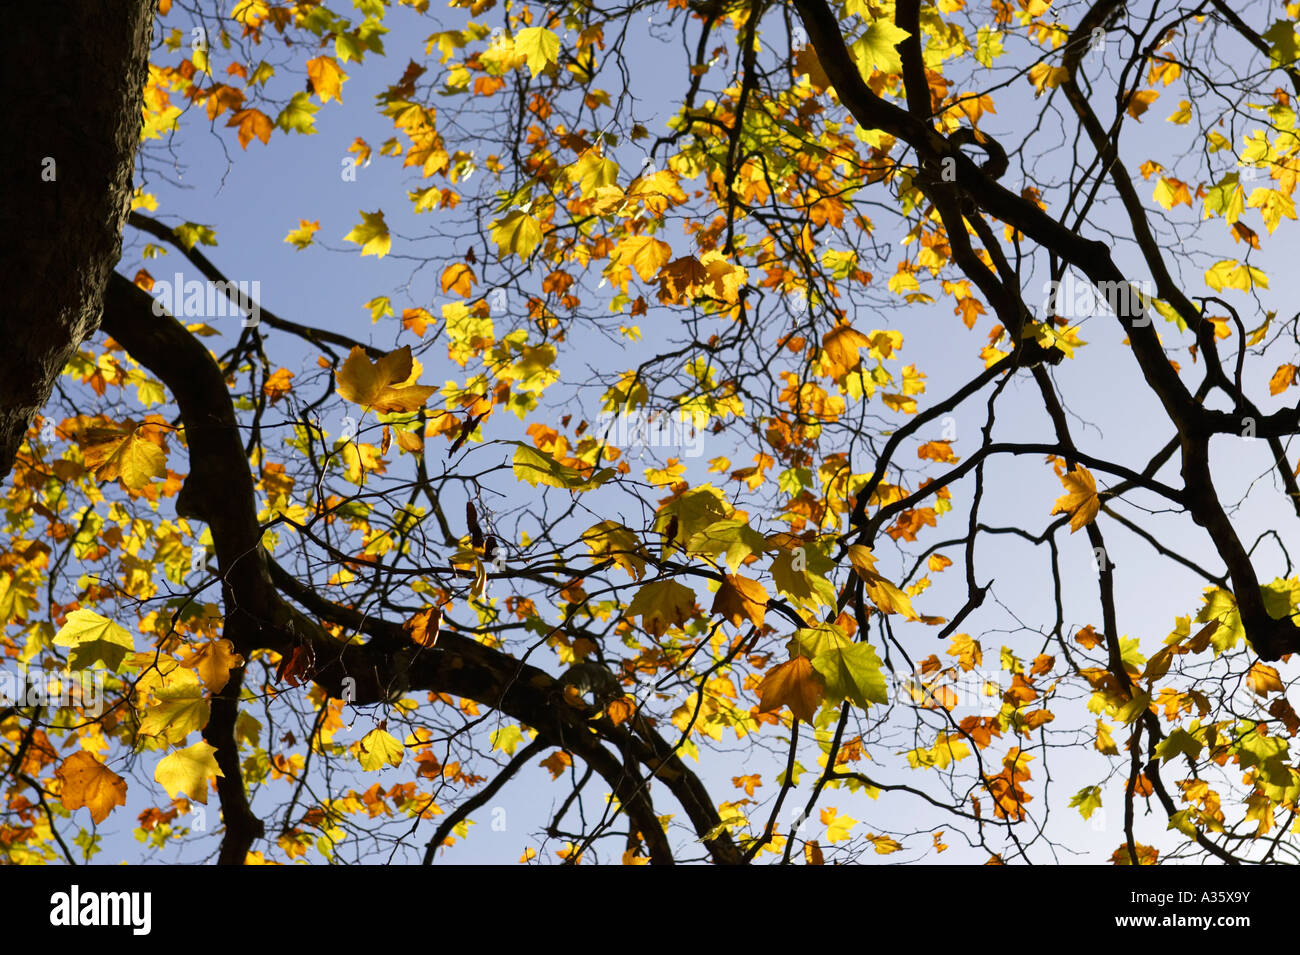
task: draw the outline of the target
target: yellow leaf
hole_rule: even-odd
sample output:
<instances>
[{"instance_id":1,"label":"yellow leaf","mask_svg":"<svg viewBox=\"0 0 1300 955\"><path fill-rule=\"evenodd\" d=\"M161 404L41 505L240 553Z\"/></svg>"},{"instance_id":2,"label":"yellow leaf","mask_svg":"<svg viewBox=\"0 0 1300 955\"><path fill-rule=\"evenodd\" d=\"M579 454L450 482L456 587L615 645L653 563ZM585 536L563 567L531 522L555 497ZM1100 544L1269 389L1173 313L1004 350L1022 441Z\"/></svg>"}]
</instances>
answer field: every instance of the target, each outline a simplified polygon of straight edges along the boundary
<instances>
[{"instance_id":1,"label":"yellow leaf","mask_svg":"<svg viewBox=\"0 0 1300 955\"><path fill-rule=\"evenodd\" d=\"M224 776L213 755L217 749L202 739L191 746L173 753L161 759L155 770L154 779L161 784L173 799L182 793L188 797L206 805L208 797L208 785L211 780Z\"/></svg>"},{"instance_id":2,"label":"yellow leaf","mask_svg":"<svg viewBox=\"0 0 1300 955\"><path fill-rule=\"evenodd\" d=\"M348 401L385 413L392 412L409 413L421 408L429 396L438 390L434 387L417 385L409 381L413 374L413 364L410 346L404 346L380 358L372 364L361 347L357 346L352 349L337 376L338 393Z\"/></svg>"},{"instance_id":3,"label":"yellow leaf","mask_svg":"<svg viewBox=\"0 0 1300 955\"><path fill-rule=\"evenodd\" d=\"M93 442L83 448L85 467L103 481L118 479L128 488L138 490L148 485L154 478L167 476L166 454L158 444L140 436L136 430L119 431L111 429L88 429L87 438Z\"/></svg>"},{"instance_id":4,"label":"yellow leaf","mask_svg":"<svg viewBox=\"0 0 1300 955\"><path fill-rule=\"evenodd\" d=\"M196 670L206 687L213 693L219 693L227 684L231 669L242 667L245 662L243 657L234 651L232 642L227 639L218 639L207 643L180 662L182 666Z\"/></svg>"},{"instance_id":5,"label":"yellow leaf","mask_svg":"<svg viewBox=\"0 0 1300 955\"><path fill-rule=\"evenodd\" d=\"M527 57L527 64L531 72L535 76L552 64L557 63L560 46L560 38L551 30L539 27L529 27L519 31L514 38L515 51Z\"/></svg>"},{"instance_id":6,"label":"yellow leaf","mask_svg":"<svg viewBox=\"0 0 1300 955\"><path fill-rule=\"evenodd\" d=\"M855 571L864 582L864 588L868 596L881 612L888 614L900 613L912 621L920 618L913 608L910 599L896 586L874 570L875 559L870 549L863 545L851 545L848 554Z\"/></svg>"},{"instance_id":7,"label":"yellow leaf","mask_svg":"<svg viewBox=\"0 0 1300 955\"><path fill-rule=\"evenodd\" d=\"M306 61L306 68L313 89L324 103L333 98L341 102L341 85L347 78L334 58L329 56L321 56Z\"/></svg>"},{"instance_id":8,"label":"yellow leaf","mask_svg":"<svg viewBox=\"0 0 1300 955\"><path fill-rule=\"evenodd\" d=\"M91 753L82 750L71 754L55 771L55 775L62 783L60 799L64 807L70 811L84 807L89 809L93 821L98 824L106 818L115 806L126 804L127 782L102 763Z\"/></svg>"},{"instance_id":9,"label":"yellow leaf","mask_svg":"<svg viewBox=\"0 0 1300 955\"><path fill-rule=\"evenodd\" d=\"M1135 119L1139 119L1148 110L1150 106L1160 94L1154 90L1145 90L1134 93L1129 100L1126 112Z\"/></svg>"},{"instance_id":10,"label":"yellow leaf","mask_svg":"<svg viewBox=\"0 0 1300 955\"><path fill-rule=\"evenodd\" d=\"M859 820L847 815L840 815L835 807L827 807L821 811L820 816L821 821L828 826L826 837L828 842L833 843L847 840L850 836L850 831Z\"/></svg>"},{"instance_id":11,"label":"yellow leaf","mask_svg":"<svg viewBox=\"0 0 1300 955\"><path fill-rule=\"evenodd\" d=\"M1247 685L1258 696L1265 697L1270 693L1275 692L1280 693L1284 692L1284 687L1280 679L1280 675L1276 669L1257 660L1252 666L1247 676Z\"/></svg>"},{"instance_id":12,"label":"yellow leaf","mask_svg":"<svg viewBox=\"0 0 1300 955\"><path fill-rule=\"evenodd\" d=\"M363 221L344 236L344 240L362 245L362 255L375 255L381 258L388 253L391 247L391 237L382 210L371 213L360 211Z\"/></svg>"},{"instance_id":13,"label":"yellow leaf","mask_svg":"<svg viewBox=\"0 0 1300 955\"><path fill-rule=\"evenodd\" d=\"M54 640L54 645L73 648L67 665L74 670L87 669L97 662L102 662L110 671L116 671L127 654L134 652L134 641L131 633L107 618L89 609L79 609L70 613L65 624L59 631Z\"/></svg>"},{"instance_id":14,"label":"yellow leaf","mask_svg":"<svg viewBox=\"0 0 1300 955\"><path fill-rule=\"evenodd\" d=\"M824 687L809 658L800 654L769 671L758 686L760 712L771 712L787 705L796 718L812 724L817 709L824 697Z\"/></svg>"},{"instance_id":15,"label":"yellow leaf","mask_svg":"<svg viewBox=\"0 0 1300 955\"><path fill-rule=\"evenodd\" d=\"M1297 377L1297 365L1284 364L1279 366L1270 380L1269 385L1270 395L1278 395L1296 383Z\"/></svg>"},{"instance_id":16,"label":"yellow leaf","mask_svg":"<svg viewBox=\"0 0 1300 955\"><path fill-rule=\"evenodd\" d=\"M148 737L162 737L173 743L180 743L192 732L202 730L209 720L210 707L200 688L196 685L160 690L155 693L159 701L147 710L140 726L140 735Z\"/></svg>"},{"instance_id":17,"label":"yellow leaf","mask_svg":"<svg viewBox=\"0 0 1300 955\"><path fill-rule=\"evenodd\" d=\"M612 261L633 269L643 281L648 281L657 274L669 261L672 251L668 244L648 236L631 236L620 242L611 256Z\"/></svg>"},{"instance_id":18,"label":"yellow leaf","mask_svg":"<svg viewBox=\"0 0 1300 955\"><path fill-rule=\"evenodd\" d=\"M513 253L526 260L542 239L543 235L539 221L529 214L519 210L514 210L494 225L491 231L492 240L497 243L500 255L504 257L507 253Z\"/></svg>"},{"instance_id":19,"label":"yellow leaf","mask_svg":"<svg viewBox=\"0 0 1300 955\"><path fill-rule=\"evenodd\" d=\"M377 771L386 764L396 766L401 764L404 754L404 747L400 741L383 729L377 728L368 733L356 745L356 754L363 771Z\"/></svg>"},{"instance_id":20,"label":"yellow leaf","mask_svg":"<svg viewBox=\"0 0 1300 955\"><path fill-rule=\"evenodd\" d=\"M1063 67L1053 67L1045 63L1038 63L1028 70L1028 78L1035 88L1035 98L1042 95L1046 90L1057 87L1068 78L1068 71Z\"/></svg>"},{"instance_id":21,"label":"yellow leaf","mask_svg":"<svg viewBox=\"0 0 1300 955\"><path fill-rule=\"evenodd\" d=\"M1060 480L1069 493L1057 499L1051 514L1064 513L1070 516L1071 533L1083 528L1094 520L1098 512L1100 502L1097 494L1095 480L1088 470L1077 465L1075 469L1061 476Z\"/></svg>"}]
</instances>

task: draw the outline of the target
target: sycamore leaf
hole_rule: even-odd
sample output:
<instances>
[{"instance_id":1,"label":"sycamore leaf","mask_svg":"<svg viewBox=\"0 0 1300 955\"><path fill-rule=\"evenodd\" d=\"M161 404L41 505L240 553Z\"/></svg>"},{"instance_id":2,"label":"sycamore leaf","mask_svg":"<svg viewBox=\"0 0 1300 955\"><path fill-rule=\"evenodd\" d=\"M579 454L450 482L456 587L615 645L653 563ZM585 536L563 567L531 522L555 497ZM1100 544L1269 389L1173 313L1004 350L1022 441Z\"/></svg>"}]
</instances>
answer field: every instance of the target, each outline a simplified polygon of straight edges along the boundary
<instances>
[{"instance_id":1,"label":"sycamore leaf","mask_svg":"<svg viewBox=\"0 0 1300 955\"><path fill-rule=\"evenodd\" d=\"M1278 672L1275 668L1257 660L1251 667L1247 675L1246 682L1252 692L1261 697L1265 697L1274 692L1281 693L1285 691Z\"/></svg>"},{"instance_id":2,"label":"sycamore leaf","mask_svg":"<svg viewBox=\"0 0 1300 955\"><path fill-rule=\"evenodd\" d=\"M319 56L305 62L308 76L313 89L324 103L333 98L341 102L341 84L348 78L334 58L329 56Z\"/></svg>"},{"instance_id":3,"label":"sycamore leaf","mask_svg":"<svg viewBox=\"0 0 1300 955\"><path fill-rule=\"evenodd\" d=\"M207 643L180 661L182 666L195 669L206 687L213 693L220 693L227 684L231 670L244 666L245 660L241 655L234 652L233 643L227 639L218 639Z\"/></svg>"},{"instance_id":4,"label":"sycamore leaf","mask_svg":"<svg viewBox=\"0 0 1300 955\"><path fill-rule=\"evenodd\" d=\"M897 27L889 19L881 18L872 21L869 27L859 39L853 43L851 49L860 69L864 75L869 77L874 70L878 68L885 73L901 73L902 69L900 54L896 48L897 44L910 35L907 31Z\"/></svg>"},{"instance_id":5,"label":"sycamore leaf","mask_svg":"<svg viewBox=\"0 0 1300 955\"><path fill-rule=\"evenodd\" d=\"M401 764L405 751L401 742L385 730L377 727L369 732L357 743L354 751L363 770L368 771L376 771L387 765L397 766Z\"/></svg>"},{"instance_id":6,"label":"sycamore leaf","mask_svg":"<svg viewBox=\"0 0 1300 955\"><path fill-rule=\"evenodd\" d=\"M625 611L627 617L641 616L643 629L652 636L661 637L669 627L682 625L693 615L696 596L691 589L673 580L662 580L648 583L640 588Z\"/></svg>"},{"instance_id":7,"label":"sycamore leaf","mask_svg":"<svg viewBox=\"0 0 1300 955\"><path fill-rule=\"evenodd\" d=\"M1269 389L1270 395L1278 395L1296 383L1297 379L1297 366L1292 364L1283 364L1278 367L1269 382Z\"/></svg>"},{"instance_id":8,"label":"sycamore leaf","mask_svg":"<svg viewBox=\"0 0 1300 955\"><path fill-rule=\"evenodd\" d=\"M1061 476L1060 480L1069 493L1057 499L1051 514L1062 513L1069 515L1070 521L1071 533L1083 528L1094 520L1099 510L1099 499L1097 493L1095 480L1089 471L1080 465Z\"/></svg>"},{"instance_id":9,"label":"sycamore leaf","mask_svg":"<svg viewBox=\"0 0 1300 955\"><path fill-rule=\"evenodd\" d=\"M1096 810L1102 806L1101 789L1097 786L1090 786L1080 790L1069 800L1069 807L1078 808L1082 817L1087 821Z\"/></svg>"},{"instance_id":10,"label":"sycamore leaf","mask_svg":"<svg viewBox=\"0 0 1300 955\"><path fill-rule=\"evenodd\" d=\"M166 478L166 454L161 446L143 436L127 421L127 430L93 428L86 431L85 438L88 442L83 449L85 467L101 481L119 479L126 488L138 490L148 486L154 478Z\"/></svg>"},{"instance_id":11,"label":"sycamore leaf","mask_svg":"<svg viewBox=\"0 0 1300 955\"><path fill-rule=\"evenodd\" d=\"M534 487L541 485L582 491L597 487L615 474L612 468L602 469L586 479L575 469L558 461L548 453L522 442L509 442L517 446L512 465L516 477Z\"/></svg>"},{"instance_id":12,"label":"sycamore leaf","mask_svg":"<svg viewBox=\"0 0 1300 955\"><path fill-rule=\"evenodd\" d=\"M354 226L350 232L343 237L345 241L353 242L362 246L362 256L373 255L381 258L389 252L391 247L391 236L382 210L373 213L359 212L363 220L361 224Z\"/></svg>"},{"instance_id":13,"label":"sycamore leaf","mask_svg":"<svg viewBox=\"0 0 1300 955\"><path fill-rule=\"evenodd\" d=\"M419 410L431 395L437 391L436 387L414 384L409 381L413 374L413 363L410 346L404 346L380 358L372 364L361 347L357 346L352 349L337 375L337 390L344 399L382 413L409 413Z\"/></svg>"},{"instance_id":14,"label":"sycamore leaf","mask_svg":"<svg viewBox=\"0 0 1300 955\"><path fill-rule=\"evenodd\" d=\"M543 234L540 222L528 213L518 210L514 210L492 226L491 238L497 244L500 256L504 258L508 253L513 253L525 261L542 240Z\"/></svg>"},{"instance_id":15,"label":"sycamore leaf","mask_svg":"<svg viewBox=\"0 0 1300 955\"><path fill-rule=\"evenodd\" d=\"M92 754L82 749L67 757L55 771L55 775L61 782L60 800L65 808L71 811L84 807L89 809L93 821L97 824L103 822L115 806L126 804L127 783Z\"/></svg>"},{"instance_id":16,"label":"sycamore leaf","mask_svg":"<svg viewBox=\"0 0 1300 955\"><path fill-rule=\"evenodd\" d=\"M319 220L312 221L299 219L299 229L291 230L286 236L284 241L293 244L297 249L301 250L312 244L314 235L320 228Z\"/></svg>"},{"instance_id":17,"label":"sycamore leaf","mask_svg":"<svg viewBox=\"0 0 1300 955\"><path fill-rule=\"evenodd\" d=\"M749 621L756 627L762 627L766 610L768 595L762 584L755 580L739 575L726 575L716 594L711 612L730 620L738 627L743 626L745 621Z\"/></svg>"},{"instance_id":18,"label":"sycamore leaf","mask_svg":"<svg viewBox=\"0 0 1300 955\"><path fill-rule=\"evenodd\" d=\"M642 280L647 282L658 274L663 267L667 265L672 253L671 247L666 243L649 236L630 236L620 242L611 255L611 260L634 270Z\"/></svg>"},{"instance_id":19,"label":"sycamore leaf","mask_svg":"<svg viewBox=\"0 0 1300 955\"><path fill-rule=\"evenodd\" d=\"M173 799L181 794L206 805L208 797L209 781L224 776L214 757L216 748L205 741L201 740L185 749L174 752L160 760L155 770L154 779L161 784Z\"/></svg>"},{"instance_id":20,"label":"sycamore leaf","mask_svg":"<svg viewBox=\"0 0 1300 955\"><path fill-rule=\"evenodd\" d=\"M489 741L492 748L503 751L508 755L513 756L518 746L525 739L518 725L510 725L495 730L490 734Z\"/></svg>"},{"instance_id":21,"label":"sycamore leaf","mask_svg":"<svg viewBox=\"0 0 1300 955\"><path fill-rule=\"evenodd\" d=\"M289 104L284 108L276 119L276 123L284 132L295 131L301 134L313 134L317 131L314 127L314 116L321 107L311 102L309 94L304 91L298 91L293 96Z\"/></svg>"},{"instance_id":22,"label":"sycamore leaf","mask_svg":"<svg viewBox=\"0 0 1300 955\"><path fill-rule=\"evenodd\" d=\"M147 710L140 726L140 735L150 737L162 737L172 743L181 743L190 733L201 730L207 725L210 713L210 706L200 687L193 685L156 690L155 695L159 701Z\"/></svg>"},{"instance_id":23,"label":"sycamore leaf","mask_svg":"<svg viewBox=\"0 0 1300 955\"><path fill-rule=\"evenodd\" d=\"M583 539L589 548L593 561L610 560L629 574L633 579L640 580L644 574L646 562L639 540L633 531L616 521L606 520L588 529L583 535Z\"/></svg>"},{"instance_id":24,"label":"sycamore leaf","mask_svg":"<svg viewBox=\"0 0 1300 955\"><path fill-rule=\"evenodd\" d=\"M771 712L787 705L796 718L812 724L817 709L824 697L824 686L810 659L801 654L769 671L757 688L760 699L758 712Z\"/></svg>"},{"instance_id":25,"label":"sycamore leaf","mask_svg":"<svg viewBox=\"0 0 1300 955\"><path fill-rule=\"evenodd\" d=\"M560 48L560 37L551 30L540 27L529 27L519 31L514 38L515 51L526 56L528 67L534 77L549 66L557 62Z\"/></svg>"},{"instance_id":26,"label":"sycamore leaf","mask_svg":"<svg viewBox=\"0 0 1300 955\"><path fill-rule=\"evenodd\" d=\"M875 571L875 558L870 549L863 545L852 545L848 552L852 564L857 574L864 582L864 588L869 598L882 613L889 614L899 613L911 620L919 619L917 612L913 609L910 598L894 584Z\"/></svg>"},{"instance_id":27,"label":"sycamore leaf","mask_svg":"<svg viewBox=\"0 0 1300 955\"><path fill-rule=\"evenodd\" d=\"M101 661L110 671L117 671L127 654L134 652L134 640L131 633L107 618L89 609L79 609L70 613L65 624L59 631L54 640L55 645L73 648L68 663L70 670L84 670Z\"/></svg>"},{"instance_id":28,"label":"sycamore leaf","mask_svg":"<svg viewBox=\"0 0 1300 955\"><path fill-rule=\"evenodd\" d=\"M831 843L845 841L850 838L850 831L859 820L847 815L841 815L835 807L827 807L820 812L820 820L828 826L826 840Z\"/></svg>"},{"instance_id":29,"label":"sycamore leaf","mask_svg":"<svg viewBox=\"0 0 1300 955\"><path fill-rule=\"evenodd\" d=\"M824 680L827 700L835 706L846 699L865 709L873 702L882 704L887 702L886 684L881 662L872 646L866 643L854 643L848 646L831 647L816 656L811 663Z\"/></svg>"}]
</instances>

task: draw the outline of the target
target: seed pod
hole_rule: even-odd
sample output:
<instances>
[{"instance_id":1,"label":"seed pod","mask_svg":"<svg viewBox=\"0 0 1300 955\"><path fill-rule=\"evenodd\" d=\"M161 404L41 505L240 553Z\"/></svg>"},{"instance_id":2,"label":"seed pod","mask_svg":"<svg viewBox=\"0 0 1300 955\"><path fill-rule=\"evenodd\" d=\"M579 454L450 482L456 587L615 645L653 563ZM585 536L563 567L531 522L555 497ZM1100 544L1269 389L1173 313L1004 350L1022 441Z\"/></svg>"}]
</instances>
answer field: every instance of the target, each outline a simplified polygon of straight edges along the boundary
<instances>
[{"instance_id":1,"label":"seed pod","mask_svg":"<svg viewBox=\"0 0 1300 955\"><path fill-rule=\"evenodd\" d=\"M483 546L483 533L478 521L476 511L472 502L467 501L466 506L466 516L467 526L471 536L472 546L477 550Z\"/></svg>"}]
</instances>

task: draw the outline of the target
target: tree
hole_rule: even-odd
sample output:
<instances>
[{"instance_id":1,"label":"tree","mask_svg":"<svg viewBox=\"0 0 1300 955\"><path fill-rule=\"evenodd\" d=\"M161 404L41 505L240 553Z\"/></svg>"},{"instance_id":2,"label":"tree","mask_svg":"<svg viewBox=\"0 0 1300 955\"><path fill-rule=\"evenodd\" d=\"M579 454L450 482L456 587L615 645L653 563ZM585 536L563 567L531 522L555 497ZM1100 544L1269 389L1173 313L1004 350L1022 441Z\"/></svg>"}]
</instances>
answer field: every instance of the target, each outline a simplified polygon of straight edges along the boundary
<instances>
[{"instance_id":1,"label":"tree","mask_svg":"<svg viewBox=\"0 0 1300 955\"><path fill-rule=\"evenodd\" d=\"M101 335L65 365L60 395L26 435L4 505L9 537L0 583L7 655L33 675L2 714L8 815L0 845L13 861L89 857L104 848L97 826L137 812L136 837L160 854L195 851L228 864L313 858L434 860L540 774L554 790L517 847L524 861L842 861L887 856L1030 861L1074 850L1126 865L1172 858L1292 862L1299 719L1289 700L1300 596L1282 525L1300 506L1289 450L1300 314L1287 319L1268 278L1300 170L1296 6L1263 25L1217 1L1132 12L1121 3L815 0L564 6L358 1L355 12L242 0L228 13L163 7L144 95L141 171L129 221L134 241L107 287ZM347 84L376 70L395 80L376 97L393 137L352 143L342 178L393 172L394 202L361 215L337 251L310 217L282 238L306 256L408 257L414 277L337 291L371 313L343 330L272 311L222 266L217 229L159 203L151 157L184 153L186 130L207 124L241 163L331 122ZM191 280L154 278L149 262L169 250ZM208 791L218 794L222 824L205 826Z\"/></svg>"},{"instance_id":2,"label":"tree","mask_svg":"<svg viewBox=\"0 0 1300 955\"><path fill-rule=\"evenodd\" d=\"M0 474L7 474L32 418L48 400L57 375L84 339L94 331L108 277L119 258L137 139L131 120L141 110L154 3L136 0L110 13L95 5L43 5L14 23L13 48L0 73L6 90L41 90L42 96L12 96L6 111L13 128L22 131L15 148L7 150L1 171L10 187L0 212L0 226L11 242L0 265L0 278L11 297L0 327L6 347L0 355Z\"/></svg>"}]
</instances>

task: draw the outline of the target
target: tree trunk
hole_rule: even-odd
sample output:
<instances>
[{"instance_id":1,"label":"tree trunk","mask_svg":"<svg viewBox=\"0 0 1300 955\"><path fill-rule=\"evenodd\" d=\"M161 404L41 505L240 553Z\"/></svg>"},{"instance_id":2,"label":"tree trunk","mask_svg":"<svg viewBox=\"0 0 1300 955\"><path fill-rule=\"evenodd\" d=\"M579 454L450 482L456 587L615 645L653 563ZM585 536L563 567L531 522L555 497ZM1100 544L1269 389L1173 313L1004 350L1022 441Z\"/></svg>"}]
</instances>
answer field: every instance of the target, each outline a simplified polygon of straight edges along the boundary
<instances>
[{"instance_id":1,"label":"tree trunk","mask_svg":"<svg viewBox=\"0 0 1300 955\"><path fill-rule=\"evenodd\" d=\"M7 247L0 259L0 282L9 303L0 316L0 477L7 475L33 416L46 404L56 377L84 339L97 329L107 280L120 255L122 230L129 204L156 0L77 0L71 3L39 3L26 6L22 16L11 19L8 52L0 60L0 88L6 91L8 143L0 163L6 195L0 206L0 231Z\"/></svg>"}]
</instances>

